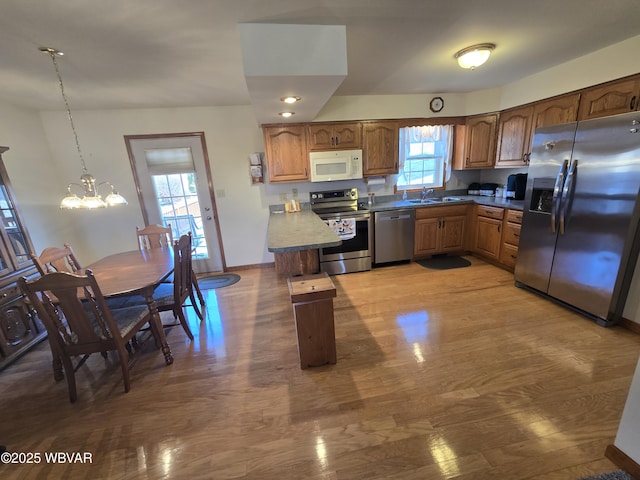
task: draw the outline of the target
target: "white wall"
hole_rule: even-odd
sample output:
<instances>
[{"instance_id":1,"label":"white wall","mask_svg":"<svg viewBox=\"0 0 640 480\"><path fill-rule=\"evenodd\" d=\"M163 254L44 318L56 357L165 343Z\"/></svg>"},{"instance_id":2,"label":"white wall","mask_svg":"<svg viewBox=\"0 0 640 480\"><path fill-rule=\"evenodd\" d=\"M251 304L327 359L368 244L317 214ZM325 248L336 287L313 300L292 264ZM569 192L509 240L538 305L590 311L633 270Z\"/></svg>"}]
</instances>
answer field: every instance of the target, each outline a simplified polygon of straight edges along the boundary
<instances>
[{"instance_id":1,"label":"white wall","mask_svg":"<svg viewBox=\"0 0 640 480\"><path fill-rule=\"evenodd\" d=\"M49 143L45 136L40 119L37 113L0 103L0 145L10 148L2 157L16 197L18 207L38 253L49 245L61 245L66 241L74 237L74 224L69 217L59 215L58 203L65 191L61 177L49 151Z\"/></svg>"},{"instance_id":2,"label":"white wall","mask_svg":"<svg viewBox=\"0 0 640 480\"><path fill-rule=\"evenodd\" d=\"M100 181L109 180L130 203L126 207L93 211L59 211L55 213L58 217L72 217L81 227L84 237L73 239L74 248L86 264L105 255L119 251L136 248L134 228L143 224L142 215L125 146L124 135L159 133L176 133L204 131L210 161L225 255L228 267L269 262L273 260L266 250L266 232L268 220L268 205L265 201L264 185L251 185L249 173L249 153L263 150L262 134L253 116L251 106L241 107L216 107L82 111L74 112L74 118L88 170ZM55 160L65 166L62 175L66 182L77 181L81 172L80 163L64 112L42 112L41 118Z\"/></svg>"}]
</instances>

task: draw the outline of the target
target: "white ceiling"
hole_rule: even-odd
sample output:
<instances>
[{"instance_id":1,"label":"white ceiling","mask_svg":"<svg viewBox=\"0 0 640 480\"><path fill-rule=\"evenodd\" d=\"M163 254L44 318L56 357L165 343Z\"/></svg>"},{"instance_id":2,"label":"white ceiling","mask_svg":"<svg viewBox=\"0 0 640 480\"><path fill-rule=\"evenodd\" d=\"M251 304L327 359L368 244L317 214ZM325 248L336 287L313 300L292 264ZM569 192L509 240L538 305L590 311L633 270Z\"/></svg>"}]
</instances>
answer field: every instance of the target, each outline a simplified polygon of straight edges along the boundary
<instances>
[{"instance_id":1,"label":"white ceiling","mask_svg":"<svg viewBox=\"0 0 640 480\"><path fill-rule=\"evenodd\" d=\"M271 94L267 88L282 87L281 95L295 93L296 81L283 79L253 82L251 96L244 75L239 23L346 25L348 73L334 95L418 94L463 92L499 86L640 34L640 7L637 0L319 0L1 0L0 11L0 101L35 110L58 110L63 106L51 59L37 49L46 45L66 52L58 63L72 110L125 108L250 105L252 99ZM474 71L460 70L453 57L456 51L473 43L492 42L498 46L488 63ZM260 123L275 113L255 111ZM307 78L307 88L315 79ZM297 116L296 121L311 120Z\"/></svg>"}]
</instances>

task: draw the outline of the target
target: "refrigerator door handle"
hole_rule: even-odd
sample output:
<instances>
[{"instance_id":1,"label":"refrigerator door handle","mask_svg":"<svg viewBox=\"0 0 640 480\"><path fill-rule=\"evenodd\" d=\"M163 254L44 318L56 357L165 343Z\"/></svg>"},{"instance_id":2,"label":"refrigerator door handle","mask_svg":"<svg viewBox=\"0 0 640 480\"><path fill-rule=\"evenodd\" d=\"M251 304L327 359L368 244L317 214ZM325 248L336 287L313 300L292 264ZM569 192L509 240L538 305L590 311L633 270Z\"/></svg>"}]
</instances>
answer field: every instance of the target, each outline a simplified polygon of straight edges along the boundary
<instances>
[{"instance_id":1,"label":"refrigerator door handle","mask_svg":"<svg viewBox=\"0 0 640 480\"><path fill-rule=\"evenodd\" d=\"M560 207L560 203L562 196L561 194L564 183L564 179L569 160L565 159L562 164L557 174L552 197L553 207L551 210L551 229L552 233L556 233L556 218Z\"/></svg>"},{"instance_id":2,"label":"refrigerator door handle","mask_svg":"<svg viewBox=\"0 0 640 480\"><path fill-rule=\"evenodd\" d=\"M572 193L573 189L573 185L577 171L578 160L576 158L571 164L567 177L563 191L562 196L562 208L560 213L559 226L559 233L564 236L565 230L565 222L568 211L569 206L571 202L569 197Z\"/></svg>"}]
</instances>

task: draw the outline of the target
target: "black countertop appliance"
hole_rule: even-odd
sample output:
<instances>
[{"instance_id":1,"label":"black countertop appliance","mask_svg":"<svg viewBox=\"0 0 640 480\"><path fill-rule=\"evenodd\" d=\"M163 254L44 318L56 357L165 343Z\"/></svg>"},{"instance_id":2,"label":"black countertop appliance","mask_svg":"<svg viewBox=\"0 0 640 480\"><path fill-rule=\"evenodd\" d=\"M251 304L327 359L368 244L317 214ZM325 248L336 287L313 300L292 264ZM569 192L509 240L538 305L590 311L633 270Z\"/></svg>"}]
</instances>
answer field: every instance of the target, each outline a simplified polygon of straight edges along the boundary
<instances>
[{"instance_id":1,"label":"black countertop appliance","mask_svg":"<svg viewBox=\"0 0 640 480\"><path fill-rule=\"evenodd\" d=\"M507 190L506 197L511 198L517 200L523 200L525 196L526 187L527 179L528 174L524 173L517 174L513 174L508 176L507 185Z\"/></svg>"}]
</instances>

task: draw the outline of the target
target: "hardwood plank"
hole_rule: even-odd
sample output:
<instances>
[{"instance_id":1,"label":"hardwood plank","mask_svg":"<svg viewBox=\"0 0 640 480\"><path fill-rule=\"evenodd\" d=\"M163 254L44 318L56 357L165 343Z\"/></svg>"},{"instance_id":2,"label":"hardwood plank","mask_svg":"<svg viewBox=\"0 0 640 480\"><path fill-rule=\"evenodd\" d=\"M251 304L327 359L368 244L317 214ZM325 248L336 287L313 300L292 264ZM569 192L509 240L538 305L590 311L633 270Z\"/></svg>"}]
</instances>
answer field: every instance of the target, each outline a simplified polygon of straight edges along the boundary
<instances>
[{"instance_id":1,"label":"hardwood plank","mask_svg":"<svg viewBox=\"0 0 640 480\"><path fill-rule=\"evenodd\" d=\"M66 385L52 380L49 346L45 342L1 373L2 407L4 412L0 442L15 452L91 452L93 464L3 465L2 478L175 478L356 480L361 479L504 479L566 480L616 469L604 452L613 441L640 350L640 335L618 327L605 329L576 313L514 286L512 274L470 256L471 267L442 271L428 270L414 263L331 277L338 295L333 299L337 364L301 370L299 365L294 317L286 280L272 268L241 270L238 284L206 292L206 319L202 324L190 309L185 310L196 340L190 343L180 327L166 332L176 361L167 368L150 341L132 370L132 390L124 395L116 362L93 355L78 373L78 402L69 405Z\"/></svg>"}]
</instances>

